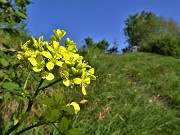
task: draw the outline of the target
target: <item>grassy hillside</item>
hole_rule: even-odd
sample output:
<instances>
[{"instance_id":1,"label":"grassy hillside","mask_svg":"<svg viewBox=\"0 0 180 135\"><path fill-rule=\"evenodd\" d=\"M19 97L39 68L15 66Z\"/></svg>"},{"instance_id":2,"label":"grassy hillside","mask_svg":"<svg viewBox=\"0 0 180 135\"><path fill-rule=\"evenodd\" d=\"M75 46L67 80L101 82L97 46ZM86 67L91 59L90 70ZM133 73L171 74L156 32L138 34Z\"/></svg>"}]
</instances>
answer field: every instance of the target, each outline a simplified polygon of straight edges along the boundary
<instances>
[{"instance_id":1,"label":"grassy hillside","mask_svg":"<svg viewBox=\"0 0 180 135\"><path fill-rule=\"evenodd\" d=\"M85 135L151 135L155 134L166 135L178 135L180 128L180 93L179 95L180 88L180 60L170 57L145 53L131 53L116 55L101 54L92 50L86 57L91 65L95 67L98 78L88 89L88 95L84 98L90 102L82 106L83 109L75 119L76 120L75 125L82 128L82 133Z\"/></svg>"},{"instance_id":2,"label":"grassy hillside","mask_svg":"<svg viewBox=\"0 0 180 135\"><path fill-rule=\"evenodd\" d=\"M71 95L70 99L74 98L74 101L80 101L83 99L89 101L86 103L81 105L81 110L74 119L73 125L82 129L82 134L85 135L175 135L179 134L180 126L180 93L179 95L180 87L180 60L175 58L147 53L130 53L114 55L108 54L103 54L96 50L92 50L87 52L85 59L95 68L95 72L98 77L96 81L93 81L87 89L87 95L85 96L74 97L74 95ZM22 135L57 135L57 130L52 130L52 127L45 126L45 128L40 127L25 133ZM53 90L63 88L57 84L55 87L51 88Z\"/></svg>"}]
</instances>

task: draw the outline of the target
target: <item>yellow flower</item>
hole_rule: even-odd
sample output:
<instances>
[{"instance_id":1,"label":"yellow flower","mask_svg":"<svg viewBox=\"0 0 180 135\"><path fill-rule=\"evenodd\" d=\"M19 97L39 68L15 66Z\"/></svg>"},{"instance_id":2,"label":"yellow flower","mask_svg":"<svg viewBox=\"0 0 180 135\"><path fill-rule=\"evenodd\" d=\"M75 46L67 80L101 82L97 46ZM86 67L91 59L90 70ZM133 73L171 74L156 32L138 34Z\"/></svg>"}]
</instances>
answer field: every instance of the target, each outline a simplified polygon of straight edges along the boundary
<instances>
[{"instance_id":1,"label":"yellow flower","mask_svg":"<svg viewBox=\"0 0 180 135\"><path fill-rule=\"evenodd\" d=\"M75 52L74 53L78 51L76 47L76 43L68 38L67 37L65 43L67 47L67 51L71 52Z\"/></svg>"},{"instance_id":2,"label":"yellow flower","mask_svg":"<svg viewBox=\"0 0 180 135\"><path fill-rule=\"evenodd\" d=\"M37 39L34 38L34 37L21 46L22 51L18 53L17 58L23 63L21 64L27 65L30 63L32 66L32 70L39 73L43 79L49 80L53 80L54 79L54 75L52 73L55 67L59 67L59 74L60 76L63 80L63 84L68 87L72 86L75 84L80 85L82 88L82 92L85 96L86 94L86 87L89 83L90 85L91 80L95 80L96 78L94 75L94 68L90 68L92 67L88 65L88 63L84 61L82 56L80 56L77 52L76 43L68 38L66 38L65 42L65 46L60 45L61 42L57 42L57 40L61 40L61 38L67 33L63 30L57 29L58 30L53 30L55 35L52 35L50 41L43 41L43 36L42 36ZM77 103L72 103L73 106L74 104L77 108Z\"/></svg>"},{"instance_id":3,"label":"yellow flower","mask_svg":"<svg viewBox=\"0 0 180 135\"><path fill-rule=\"evenodd\" d=\"M44 70L45 62L42 57L41 55L37 55L36 58L31 57L27 59L29 60L28 61L32 64L33 68L32 68L35 72L39 72Z\"/></svg>"},{"instance_id":4,"label":"yellow flower","mask_svg":"<svg viewBox=\"0 0 180 135\"><path fill-rule=\"evenodd\" d=\"M67 33L63 30L57 29L58 30L53 30L57 39L60 40L61 40L61 38Z\"/></svg>"},{"instance_id":5,"label":"yellow flower","mask_svg":"<svg viewBox=\"0 0 180 135\"><path fill-rule=\"evenodd\" d=\"M80 110L79 104L75 103L77 102L73 102L69 105L72 105L74 107L75 113L76 115Z\"/></svg>"},{"instance_id":6,"label":"yellow flower","mask_svg":"<svg viewBox=\"0 0 180 135\"><path fill-rule=\"evenodd\" d=\"M43 79L49 80L53 80L54 79L54 75L51 73L44 71L44 73L43 71L41 75Z\"/></svg>"},{"instance_id":7,"label":"yellow flower","mask_svg":"<svg viewBox=\"0 0 180 135\"><path fill-rule=\"evenodd\" d=\"M48 62L47 62L46 66L48 70L52 70L54 67L54 65L58 65L60 68L62 66L63 62L59 60L58 59L60 58L55 55L53 57L52 54L50 52L46 51L45 51L41 53L43 54L42 55L47 58L48 58Z\"/></svg>"}]
</instances>

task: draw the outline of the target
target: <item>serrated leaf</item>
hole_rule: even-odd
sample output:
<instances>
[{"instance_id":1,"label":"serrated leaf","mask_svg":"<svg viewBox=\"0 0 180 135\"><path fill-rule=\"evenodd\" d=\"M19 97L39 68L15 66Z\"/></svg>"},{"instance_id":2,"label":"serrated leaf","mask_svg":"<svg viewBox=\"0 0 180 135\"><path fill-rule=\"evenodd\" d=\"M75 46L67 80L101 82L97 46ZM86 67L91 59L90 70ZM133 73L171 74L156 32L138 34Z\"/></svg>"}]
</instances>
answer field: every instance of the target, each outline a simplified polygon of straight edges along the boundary
<instances>
[{"instance_id":1,"label":"serrated leaf","mask_svg":"<svg viewBox=\"0 0 180 135\"><path fill-rule=\"evenodd\" d=\"M51 117L50 115L49 120L50 122L54 122L58 119L60 115L60 111L58 109L54 109L52 110L51 111Z\"/></svg>"},{"instance_id":2,"label":"serrated leaf","mask_svg":"<svg viewBox=\"0 0 180 135\"><path fill-rule=\"evenodd\" d=\"M19 90L19 85L15 83L11 82L6 82L2 84L2 86L4 89L11 90Z\"/></svg>"},{"instance_id":3,"label":"serrated leaf","mask_svg":"<svg viewBox=\"0 0 180 135\"><path fill-rule=\"evenodd\" d=\"M65 132L65 135L81 135L81 133L80 129L76 128L72 128L74 129L71 129Z\"/></svg>"},{"instance_id":4,"label":"serrated leaf","mask_svg":"<svg viewBox=\"0 0 180 135\"><path fill-rule=\"evenodd\" d=\"M59 93L56 93L54 97L55 99L55 103L57 104L61 103L60 102L63 98L63 94L61 92L57 92Z\"/></svg>"},{"instance_id":5,"label":"serrated leaf","mask_svg":"<svg viewBox=\"0 0 180 135\"><path fill-rule=\"evenodd\" d=\"M43 98L40 102L42 104L49 106L54 106L55 104L55 103L52 98L47 97Z\"/></svg>"},{"instance_id":6,"label":"serrated leaf","mask_svg":"<svg viewBox=\"0 0 180 135\"><path fill-rule=\"evenodd\" d=\"M65 117L63 117L60 123L60 127L58 128L60 128L60 132L64 133L66 130L67 132L67 130L69 126L69 120Z\"/></svg>"}]
</instances>

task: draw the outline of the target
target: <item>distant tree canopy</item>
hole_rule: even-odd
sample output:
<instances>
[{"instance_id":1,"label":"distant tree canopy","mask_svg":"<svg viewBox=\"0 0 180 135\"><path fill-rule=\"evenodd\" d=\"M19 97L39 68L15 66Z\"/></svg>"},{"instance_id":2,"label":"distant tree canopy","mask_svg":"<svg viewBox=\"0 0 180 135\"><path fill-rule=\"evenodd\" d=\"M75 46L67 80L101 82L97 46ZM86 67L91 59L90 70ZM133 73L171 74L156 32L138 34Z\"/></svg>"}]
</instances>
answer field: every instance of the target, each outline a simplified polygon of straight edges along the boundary
<instances>
[{"instance_id":1,"label":"distant tree canopy","mask_svg":"<svg viewBox=\"0 0 180 135\"><path fill-rule=\"evenodd\" d=\"M103 39L96 43L94 43L92 38L90 37L88 37L84 39L85 43L85 45L83 45L83 48L88 49L93 49L91 48L96 49L98 49L104 52L109 53L118 53L118 48L117 41L114 42L112 47L109 49L108 50L109 45L110 45L106 39Z\"/></svg>"},{"instance_id":2,"label":"distant tree canopy","mask_svg":"<svg viewBox=\"0 0 180 135\"><path fill-rule=\"evenodd\" d=\"M124 33L127 39L127 41L129 45L125 48L124 47L123 51L131 51L134 46L138 46L140 49L140 51L157 53L167 55L177 56L180 55L179 49L180 51L180 28L179 24L172 19L167 20L162 17L158 17L152 12L148 12L142 11L141 14L137 13L133 15L129 15L129 17L125 20L125 24Z\"/></svg>"}]
</instances>

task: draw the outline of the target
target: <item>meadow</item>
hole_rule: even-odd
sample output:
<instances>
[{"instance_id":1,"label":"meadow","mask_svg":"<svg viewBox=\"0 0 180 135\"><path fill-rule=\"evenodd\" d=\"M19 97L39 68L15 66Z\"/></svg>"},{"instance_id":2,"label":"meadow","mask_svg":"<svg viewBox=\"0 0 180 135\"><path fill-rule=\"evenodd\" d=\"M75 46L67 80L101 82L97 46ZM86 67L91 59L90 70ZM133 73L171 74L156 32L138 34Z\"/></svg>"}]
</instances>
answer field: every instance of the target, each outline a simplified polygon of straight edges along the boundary
<instances>
[{"instance_id":1,"label":"meadow","mask_svg":"<svg viewBox=\"0 0 180 135\"><path fill-rule=\"evenodd\" d=\"M89 63L91 65L95 68L95 74L98 78L90 84L87 89L87 95L83 96L80 92L76 91L76 94L72 93L66 98L67 100L72 99L79 102L81 110L73 119L72 125L81 129L82 135L175 135L179 134L180 128L180 96L179 92L180 88L180 60L176 58L149 53L144 53L140 52L134 53L112 54L105 54L96 49L86 50L86 53L81 52ZM23 133L23 135L57 135L58 133L56 129L49 126L42 126ZM48 92L44 94L50 94L54 91L58 91L64 88L62 85L56 84L55 86L48 88ZM4 124L0 129L5 130L11 122L9 121ZM40 113L37 107L33 112ZM23 125L18 129L20 129L27 125ZM6 107L10 102L6 102ZM7 100L11 101L11 99Z\"/></svg>"}]
</instances>

